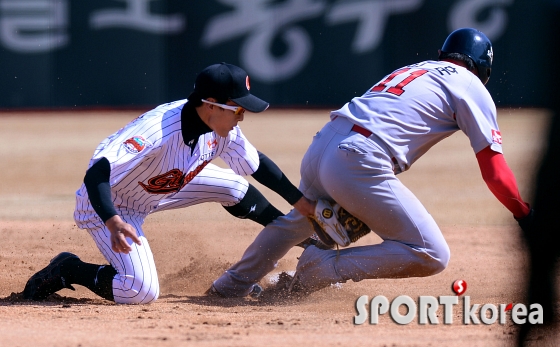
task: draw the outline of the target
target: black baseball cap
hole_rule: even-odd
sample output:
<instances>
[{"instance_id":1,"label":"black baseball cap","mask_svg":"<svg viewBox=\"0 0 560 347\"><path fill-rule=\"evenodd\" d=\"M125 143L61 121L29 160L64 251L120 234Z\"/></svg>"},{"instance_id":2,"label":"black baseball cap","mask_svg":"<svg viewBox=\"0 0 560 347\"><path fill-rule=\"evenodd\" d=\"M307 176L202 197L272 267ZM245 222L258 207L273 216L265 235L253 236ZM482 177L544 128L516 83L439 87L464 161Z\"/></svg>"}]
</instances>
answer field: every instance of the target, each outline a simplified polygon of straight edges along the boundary
<instances>
[{"instance_id":1,"label":"black baseball cap","mask_svg":"<svg viewBox=\"0 0 560 347\"><path fill-rule=\"evenodd\" d=\"M223 63L211 65L204 69L197 77L195 81L194 94L204 99L212 97L218 100L218 102L224 103L229 99L248 111L256 113L264 111L269 107L268 103L255 96L250 93L250 84L248 74L241 68L234 65L221 62Z\"/></svg>"}]
</instances>

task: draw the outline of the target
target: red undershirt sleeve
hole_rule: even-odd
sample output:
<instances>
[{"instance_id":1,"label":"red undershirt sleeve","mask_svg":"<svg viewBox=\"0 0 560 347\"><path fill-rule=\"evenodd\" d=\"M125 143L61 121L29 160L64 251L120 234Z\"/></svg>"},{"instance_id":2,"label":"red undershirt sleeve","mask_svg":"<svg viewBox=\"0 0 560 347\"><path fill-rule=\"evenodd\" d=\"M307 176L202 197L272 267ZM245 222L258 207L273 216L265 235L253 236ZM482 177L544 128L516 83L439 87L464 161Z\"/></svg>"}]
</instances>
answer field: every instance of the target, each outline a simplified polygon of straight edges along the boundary
<instances>
[{"instance_id":1,"label":"red undershirt sleeve","mask_svg":"<svg viewBox=\"0 0 560 347\"><path fill-rule=\"evenodd\" d=\"M527 216L530 211L529 205L521 199L515 177L506 162L504 156L500 153L493 151L489 146L484 149L476 154L476 155L483 179L486 183L489 189L502 204L518 219Z\"/></svg>"}]
</instances>

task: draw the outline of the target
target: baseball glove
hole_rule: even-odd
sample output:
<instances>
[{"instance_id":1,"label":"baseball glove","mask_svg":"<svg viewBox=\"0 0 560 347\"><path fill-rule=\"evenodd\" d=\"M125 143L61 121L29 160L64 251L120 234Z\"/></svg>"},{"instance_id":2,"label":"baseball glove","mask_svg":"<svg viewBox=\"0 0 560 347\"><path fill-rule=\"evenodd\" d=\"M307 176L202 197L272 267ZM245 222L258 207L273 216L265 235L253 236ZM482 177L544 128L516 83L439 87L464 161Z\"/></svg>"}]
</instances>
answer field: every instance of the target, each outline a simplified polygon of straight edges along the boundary
<instances>
[{"instance_id":1,"label":"baseball glove","mask_svg":"<svg viewBox=\"0 0 560 347\"><path fill-rule=\"evenodd\" d=\"M314 216L308 218L314 230L318 240L314 243L318 248L331 249L336 245L344 247L349 245L370 232L371 230L366 224L337 204L333 206L327 201L323 199L318 199ZM311 239L316 238L312 235Z\"/></svg>"}]
</instances>

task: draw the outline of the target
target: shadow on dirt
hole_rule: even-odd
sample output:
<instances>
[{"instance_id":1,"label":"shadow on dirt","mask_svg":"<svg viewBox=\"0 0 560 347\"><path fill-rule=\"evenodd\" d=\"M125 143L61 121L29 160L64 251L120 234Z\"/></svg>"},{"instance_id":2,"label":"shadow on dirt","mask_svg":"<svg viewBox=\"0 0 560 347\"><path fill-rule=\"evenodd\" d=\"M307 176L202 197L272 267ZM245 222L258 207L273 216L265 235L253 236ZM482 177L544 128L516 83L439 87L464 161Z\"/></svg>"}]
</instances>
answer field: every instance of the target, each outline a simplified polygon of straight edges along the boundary
<instances>
[{"instance_id":1,"label":"shadow on dirt","mask_svg":"<svg viewBox=\"0 0 560 347\"><path fill-rule=\"evenodd\" d=\"M239 306L287 306L300 304L310 296L301 289L293 291L290 285L292 281L293 277L285 272L282 272L275 283L265 287L258 297L226 298L216 295L192 296L187 295L183 297L172 295L162 296L162 298L171 299L177 299L172 302L180 303L186 303L204 306L234 307Z\"/></svg>"},{"instance_id":2,"label":"shadow on dirt","mask_svg":"<svg viewBox=\"0 0 560 347\"><path fill-rule=\"evenodd\" d=\"M202 306L231 307L246 306L288 306L297 305L308 300L309 295L301 291L292 291L288 290L292 277L285 273L281 273L277 282L265 287L258 297L226 298L215 295L184 295L168 294L159 296L159 301L176 304L179 303L184 303ZM70 305L98 305L105 306L118 304L103 299L77 298L67 297L54 293L42 301L37 301L25 299L22 292L18 293L13 292L8 296L0 299L0 306L16 305L25 306L57 306L70 307ZM178 278L187 270L182 270L175 276Z\"/></svg>"},{"instance_id":3,"label":"shadow on dirt","mask_svg":"<svg viewBox=\"0 0 560 347\"><path fill-rule=\"evenodd\" d=\"M24 298L22 293L16 293L12 292L9 296L0 299L0 306L16 305L27 306L33 305L34 306L58 306L62 304L63 307L73 305L115 305L115 303L102 299L74 298L61 296L55 293L51 295L42 301L36 301Z\"/></svg>"},{"instance_id":4,"label":"shadow on dirt","mask_svg":"<svg viewBox=\"0 0 560 347\"><path fill-rule=\"evenodd\" d=\"M204 296L186 296L182 297L178 296L174 296L173 300L167 300L171 303L183 303L201 306L224 307L228 307L251 306L255 307L262 306L289 306L301 304L306 298L296 297L280 297L266 296L255 299L249 298L227 298Z\"/></svg>"}]
</instances>

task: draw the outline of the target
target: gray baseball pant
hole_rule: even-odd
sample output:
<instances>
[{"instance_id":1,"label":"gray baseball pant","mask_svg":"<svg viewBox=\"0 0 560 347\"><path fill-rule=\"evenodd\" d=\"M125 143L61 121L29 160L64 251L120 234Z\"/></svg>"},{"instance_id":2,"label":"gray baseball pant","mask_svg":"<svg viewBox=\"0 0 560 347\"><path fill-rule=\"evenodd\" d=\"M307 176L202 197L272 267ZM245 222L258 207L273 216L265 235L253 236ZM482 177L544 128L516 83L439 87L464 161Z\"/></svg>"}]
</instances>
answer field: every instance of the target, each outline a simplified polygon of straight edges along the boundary
<instances>
[{"instance_id":1,"label":"gray baseball pant","mask_svg":"<svg viewBox=\"0 0 560 347\"><path fill-rule=\"evenodd\" d=\"M312 246L304 251L297 265L297 272L302 285L307 289L316 290L337 282L360 281L364 279L418 277L433 275L445 269L449 260L449 248L440 230L432 217L409 189L404 186L394 173L392 161L388 151L374 135L367 137L351 130L353 124L344 118L339 117L324 126L315 136L301 163L301 177L300 190L310 199L324 198L334 200L352 214L366 223L383 241L378 244L334 250L322 250ZM247 249L240 260L214 282L215 288L224 295L233 297L248 295L255 284L276 267L277 262L294 246L309 237L313 232L308 220L295 209L265 227Z\"/></svg>"}]
</instances>

